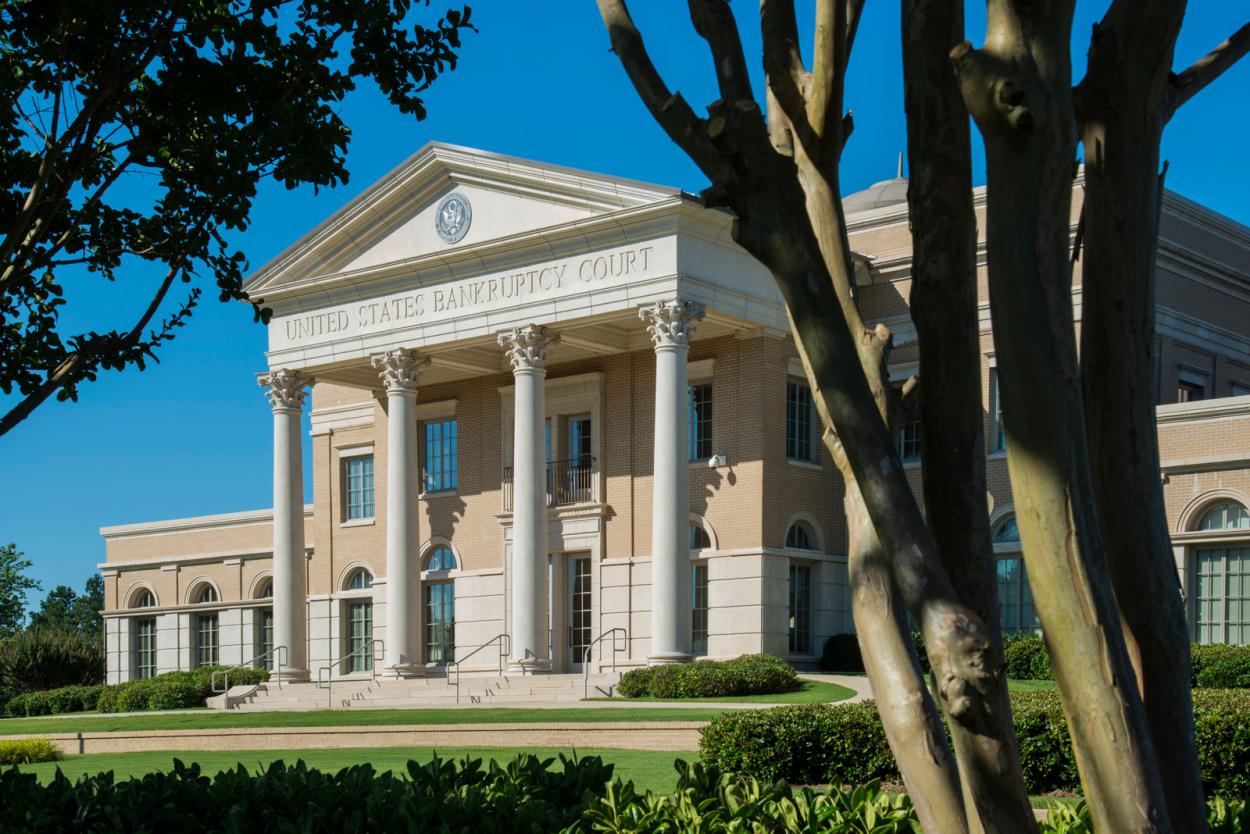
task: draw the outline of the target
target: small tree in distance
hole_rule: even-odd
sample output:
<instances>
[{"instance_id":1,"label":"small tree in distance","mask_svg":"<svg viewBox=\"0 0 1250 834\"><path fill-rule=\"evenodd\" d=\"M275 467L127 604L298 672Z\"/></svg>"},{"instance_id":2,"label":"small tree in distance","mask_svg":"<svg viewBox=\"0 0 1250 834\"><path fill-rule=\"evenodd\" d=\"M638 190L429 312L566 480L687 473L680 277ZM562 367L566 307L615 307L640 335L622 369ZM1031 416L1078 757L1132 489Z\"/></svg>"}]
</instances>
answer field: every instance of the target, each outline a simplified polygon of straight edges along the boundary
<instances>
[{"instance_id":1,"label":"small tree in distance","mask_svg":"<svg viewBox=\"0 0 1250 834\"><path fill-rule=\"evenodd\" d=\"M888 328L867 326L857 304L837 167L853 123L842 101L849 59L865 0L817 0L809 62L804 59L793 0L759 0L766 87L757 99L733 12L726 0L688 0L689 17L709 50L720 97L700 117L657 71L624 0L596 0L615 51L650 115L710 179L704 203L734 212L733 238L772 271L826 432L825 440L846 481L852 611L884 729L926 831L1016 833L1037 830L1020 765L1002 668L995 580L986 504L978 345L975 228L971 195L970 112L986 140L989 258L995 349L1002 394L1007 456L1027 570L1066 712L1085 793L1098 831L1198 832L1206 829L1188 690L1187 639L1175 567L1160 554L1158 531L1164 529L1156 453L1128 459L1090 447L1107 427L1133 420L1132 443L1153 443L1154 389L1138 383L1149 378L1153 350L1153 260L1160 198L1156 162L1163 125L1173 111L1250 48L1249 26L1183 73L1170 74L1185 0L1112 1L1091 42L1090 71L1074 97L1070 45L1074 0L988 0L988 28L982 49L965 42L962 0L902 0L914 285L909 304L919 337L925 514L905 478L891 427L918 386L893 391L886 368L891 340ZM1103 336L1105 343L1078 361L1071 297L1070 203L1079 129L1096 190L1092 198L1109 216L1090 217L1090 244L1101 254L1085 268L1084 284L1107 294L1085 312L1083 333ZM1103 547L1101 523L1136 524L1149 529L1126 540L1148 549L1135 556ZM920 628L932 670L932 691L926 686L908 632L907 611ZM1108 523L1105 514L1125 499L1107 494L1131 482L1135 511ZM1085 400L1084 388L1113 389L1127 379L1128 392ZM1131 340L1104 339L1120 325L1133 328ZM1142 594L1121 607L1115 592Z\"/></svg>"},{"instance_id":2,"label":"small tree in distance","mask_svg":"<svg viewBox=\"0 0 1250 834\"><path fill-rule=\"evenodd\" d=\"M25 625L28 593L42 589L40 583L26 574L33 565L17 547L14 542L0 547L0 640L10 637L20 631Z\"/></svg>"}]
</instances>

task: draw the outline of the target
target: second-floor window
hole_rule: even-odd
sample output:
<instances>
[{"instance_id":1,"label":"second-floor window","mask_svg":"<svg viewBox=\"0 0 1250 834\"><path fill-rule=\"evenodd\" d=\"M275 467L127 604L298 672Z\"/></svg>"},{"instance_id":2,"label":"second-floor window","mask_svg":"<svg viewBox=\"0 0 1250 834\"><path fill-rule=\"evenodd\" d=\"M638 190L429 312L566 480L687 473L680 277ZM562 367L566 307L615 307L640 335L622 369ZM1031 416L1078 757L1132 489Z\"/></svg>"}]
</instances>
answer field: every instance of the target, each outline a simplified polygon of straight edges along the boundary
<instances>
[{"instance_id":1,"label":"second-floor window","mask_svg":"<svg viewBox=\"0 0 1250 834\"><path fill-rule=\"evenodd\" d=\"M811 462L815 460L815 446L812 439L813 413L813 404L811 391L806 382L791 379L787 384L786 453L788 459Z\"/></svg>"},{"instance_id":2,"label":"second-floor window","mask_svg":"<svg viewBox=\"0 0 1250 834\"><path fill-rule=\"evenodd\" d=\"M424 423L425 449L424 492L438 492L456 490L458 483L458 428L456 418Z\"/></svg>"},{"instance_id":3,"label":"second-floor window","mask_svg":"<svg viewBox=\"0 0 1250 834\"><path fill-rule=\"evenodd\" d=\"M912 420L907 423L899 433L899 451L900 457L904 463L920 462L921 458L921 429L919 420Z\"/></svg>"},{"instance_id":4,"label":"second-floor window","mask_svg":"<svg viewBox=\"0 0 1250 834\"><path fill-rule=\"evenodd\" d=\"M712 456L712 385L708 383L700 383L689 386L688 409L689 432L688 439L689 461L705 460Z\"/></svg>"},{"instance_id":5,"label":"second-floor window","mask_svg":"<svg viewBox=\"0 0 1250 834\"><path fill-rule=\"evenodd\" d=\"M374 461L371 455L347 458L344 462L346 497L346 520L374 518Z\"/></svg>"},{"instance_id":6,"label":"second-floor window","mask_svg":"<svg viewBox=\"0 0 1250 834\"><path fill-rule=\"evenodd\" d=\"M1206 391L1206 380L1198 375L1182 371L1178 376L1176 402L1181 403L1202 401L1207 398Z\"/></svg>"}]
</instances>

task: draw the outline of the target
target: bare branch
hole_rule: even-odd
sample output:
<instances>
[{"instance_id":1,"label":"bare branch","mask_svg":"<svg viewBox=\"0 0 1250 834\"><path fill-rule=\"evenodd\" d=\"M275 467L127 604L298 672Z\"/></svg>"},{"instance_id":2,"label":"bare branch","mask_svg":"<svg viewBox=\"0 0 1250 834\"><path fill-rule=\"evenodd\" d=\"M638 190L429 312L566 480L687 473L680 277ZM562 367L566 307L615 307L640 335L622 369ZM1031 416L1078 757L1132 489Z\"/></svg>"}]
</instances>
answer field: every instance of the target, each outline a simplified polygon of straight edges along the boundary
<instances>
[{"instance_id":1,"label":"bare branch","mask_svg":"<svg viewBox=\"0 0 1250 834\"><path fill-rule=\"evenodd\" d=\"M1216 79L1245 55L1250 49L1250 22L1240 28L1226 40L1171 80L1166 97L1164 107L1165 120L1170 118L1182 105Z\"/></svg>"},{"instance_id":2,"label":"bare branch","mask_svg":"<svg viewBox=\"0 0 1250 834\"><path fill-rule=\"evenodd\" d=\"M845 37L843 71L847 68L860 21L865 0L847 0L846 9Z\"/></svg>"},{"instance_id":3,"label":"bare branch","mask_svg":"<svg viewBox=\"0 0 1250 834\"><path fill-rule=\"evenodd\" d=\"M641 34L632 20L624 0L597 0L601 15L609 34L612 47L644 104L674 142L685 151L714 183L727 181L730 172L707 135L707 126L705 121L697 117L680 93L672 93L657 71L648 54Z\"/></svg>"},{"instance_id":4,"label":"bare branch","mask_svg":"<svg viewBox=\"0 0 1250 834\"><path fill-rule=\"evenodd\" d=\"M793 0L760 0L761 29L763 46L762 57L766 78L769 109L769 127L774 146L787 155L793 155L792 141L796 138L806 144L810 129L808 125L804 90L809 77L802 61ZM792 133L801 134L795 138Z\"/></svg>"},{"instance_id":5,"label":"bare branch","mask_svg":"<svg viewBox=\"0 0 1250 834\"><path fill-rule=\"evenodd\" d=\"M838 124L841 118L842 84L844 80L847 6L840 0L818 0L817 7L810 88L807 93L807 120L823 147L830 148L831 135L836 135Z\"/></svg>"},{"instance_id":6,"label":"bare branch","mask_svg":"<svg viewBox=\"0 0 1250 834\"><path fill-rule=\"evenodd\" d=\"M728 105L743 100L755 101L741 42L734 15L726 0L689 0L690 16L697 32L708 44L712 54L721 97Z\"/></svg>"}]
</instances>

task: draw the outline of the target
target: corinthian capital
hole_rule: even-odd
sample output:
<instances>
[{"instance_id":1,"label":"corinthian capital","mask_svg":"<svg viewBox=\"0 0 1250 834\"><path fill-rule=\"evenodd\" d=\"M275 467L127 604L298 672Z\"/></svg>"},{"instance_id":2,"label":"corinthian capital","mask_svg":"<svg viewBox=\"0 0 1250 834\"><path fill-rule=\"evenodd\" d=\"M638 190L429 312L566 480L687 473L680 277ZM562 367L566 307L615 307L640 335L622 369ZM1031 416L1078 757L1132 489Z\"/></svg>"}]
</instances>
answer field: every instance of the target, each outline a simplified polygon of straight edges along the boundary
<instances>
[{"instance_id":1,"label":"corinthian capital","mask_svg":"<svg viewBox=\"0 0 1250 834\"><path fill-rule=\"evenodd\" d=\"M639 317L648 323L647 330L650 335L656 348L665 347L688 347L696 324L705 317L704 307L700 304L677 299L658 303L640 308Z\"/></svg>"},{"instance_id":2,"label":"corinthian capital","mask_svg":"<svg viewBox=\"0 0 1250 834\"><path fill-rule=\"evenodd\" d=\"M312 383L312 379L297 370L283 369L276 369L267 374L257 374L258 385L263 388L273 410L301 410L307 393L305 388Z\"/></svg>"},{"instance_id":3,"label":"corinthian capital","mask_svg":"<svg viewBox=\"0 0 1250 834\"><path fill-rule=\"evenodd\" d=\"M371 364L378 371L387 391L403 391L416 390L420 370L431 361L413 349L400 348L371 356Z\"/></svg>"},{"instance_id":4,"label":"corinthian capital","mask_svg":"<svg viewBox=\"0 0 1250 834\"><path fill-rule=\"evenodd\" d=\"M559 336L549 333L546 328L538 325L529 325L499 334L498 343L505 348L506 354L515 372L543 368L548 353L560 340Z\"/></svg>"}]
</instances>

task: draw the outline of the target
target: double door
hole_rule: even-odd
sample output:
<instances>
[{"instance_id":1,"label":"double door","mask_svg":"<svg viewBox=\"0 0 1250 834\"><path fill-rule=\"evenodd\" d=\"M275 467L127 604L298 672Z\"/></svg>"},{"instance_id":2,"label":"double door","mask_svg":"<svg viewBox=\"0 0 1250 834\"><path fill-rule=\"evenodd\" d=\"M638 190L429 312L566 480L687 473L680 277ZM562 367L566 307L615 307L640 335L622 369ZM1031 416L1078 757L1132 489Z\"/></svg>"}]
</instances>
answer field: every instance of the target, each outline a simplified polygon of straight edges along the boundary
<instances>
[{"instance_id":1,"label":"double door","mask_svg":"<svg viewBox=\"0 0 1250 834\"><path fill-rule=\"evenodd\" d=\"M579 672L584 670L593 637L593 580L591 556L583 554L553 555L551 562L551 627L555 653L556 671Z\"/></svg>"}]
</instances>

